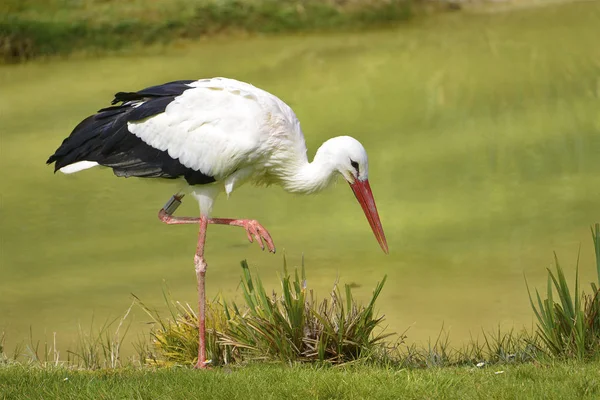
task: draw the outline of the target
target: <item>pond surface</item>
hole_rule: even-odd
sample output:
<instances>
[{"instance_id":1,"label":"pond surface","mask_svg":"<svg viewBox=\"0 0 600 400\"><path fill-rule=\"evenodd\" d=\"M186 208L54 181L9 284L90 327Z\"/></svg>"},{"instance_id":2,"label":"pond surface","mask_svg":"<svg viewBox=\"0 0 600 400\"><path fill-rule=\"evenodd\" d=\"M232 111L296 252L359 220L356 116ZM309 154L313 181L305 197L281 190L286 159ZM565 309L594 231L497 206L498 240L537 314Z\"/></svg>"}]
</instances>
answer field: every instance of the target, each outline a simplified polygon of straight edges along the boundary
<instances>
[{"instance_id":1,"label":"pond surface","mask_svg":"<svg viewBox=\"0 0 600 400\"><path fill-rule=\"evenodd\" d=\"M531 327L533 321L524 280L537 287L545 286L545 274L556 251L572 280L577 253L581 247L580 274L585 285L596 278L589 225L600 220L600 12L598 1L507 13L483 15L449 14L378 32L208 40L179 44L155 52L137 50L134 54L0 67L1 156L0 161L0 332L6 331L7 351L17 342L28 341L30 326L35 340L57 336L59 348L72 347L80 325L84 331L120 316L130 304L132 292L151 306L162 308L165 281L174 299L196 303L196 288L192 262L197 234L195 226L163 226L155 216L174 189L149 180L118 179L108 170L91 170L71 176L55 174L43 163L82 118L107 105L116 91L130 91L172 80L224 76L248 81L279 96L293 107L302 123L311 158L324 139L343 134L354 136L366 146L370 159L370 180L389 243L390 256L383 255L355 198L343 182L317 196L293 196L278 188L244 187L216 204L214 216L257 218L267 227L291 265L298 265L304 253L309 287L325 297L336 279L352 285L357 298L366 301L378 281L389 275L378 306L393 332L407 331L409 343L435 337L443 325L456 345L484 330ZM277 289L283 254L270 255L247 243L244 233L236 228L210 226L207 247L209 296L241 299L238 287L241 271L238 261L245 259L258 270L266 286ZM134 309L129 340L148 329L146 315ZM197 215L197 206L188 200L179 214Z\"/></svg>"}]
</instances>

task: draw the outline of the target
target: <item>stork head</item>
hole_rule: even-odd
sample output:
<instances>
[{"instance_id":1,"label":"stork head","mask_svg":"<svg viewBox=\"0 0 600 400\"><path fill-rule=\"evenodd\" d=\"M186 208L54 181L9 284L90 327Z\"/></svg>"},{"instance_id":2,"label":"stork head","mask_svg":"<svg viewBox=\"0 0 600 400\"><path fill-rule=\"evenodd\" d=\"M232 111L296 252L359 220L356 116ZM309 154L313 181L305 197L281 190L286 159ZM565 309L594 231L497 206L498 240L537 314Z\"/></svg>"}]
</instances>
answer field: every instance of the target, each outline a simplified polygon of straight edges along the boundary
<instances>
[{"instance_id":1,"label":"stork head","mask_svg":"<svg viewBox=\"0 0 600 400\"><path fill-rule=\"evenodd\" d=\"M329 140L335 142L328 146L331 152L330 156L335 168L344 178L349 184L364 212L376 238L384 252L388 254L388 246L370 186L368 178L368 159L366 151L360 142L353 138L348 136L341 136Z\"/></svg>"}]
</instances>

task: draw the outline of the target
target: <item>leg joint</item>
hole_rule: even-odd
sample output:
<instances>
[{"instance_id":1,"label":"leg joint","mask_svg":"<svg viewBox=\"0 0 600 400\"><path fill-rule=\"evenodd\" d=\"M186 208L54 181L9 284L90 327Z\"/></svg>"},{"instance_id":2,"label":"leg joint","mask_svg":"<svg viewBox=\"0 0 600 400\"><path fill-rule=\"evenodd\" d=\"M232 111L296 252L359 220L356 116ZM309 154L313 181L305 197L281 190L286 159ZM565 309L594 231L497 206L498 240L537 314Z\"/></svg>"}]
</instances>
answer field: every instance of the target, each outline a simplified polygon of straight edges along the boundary
<instances>
[{"instance_id":1,"label":"leg joint","mask_svg":"<svg viewBox=\"0 0 600 400\"><path fill-rule=\"evenodd\" d=\"M199 275L204 276L206 272L207 266L207 264L203 256L196 254L194 258L195 268L197 275Z\"/></svg>"}]
</instances>

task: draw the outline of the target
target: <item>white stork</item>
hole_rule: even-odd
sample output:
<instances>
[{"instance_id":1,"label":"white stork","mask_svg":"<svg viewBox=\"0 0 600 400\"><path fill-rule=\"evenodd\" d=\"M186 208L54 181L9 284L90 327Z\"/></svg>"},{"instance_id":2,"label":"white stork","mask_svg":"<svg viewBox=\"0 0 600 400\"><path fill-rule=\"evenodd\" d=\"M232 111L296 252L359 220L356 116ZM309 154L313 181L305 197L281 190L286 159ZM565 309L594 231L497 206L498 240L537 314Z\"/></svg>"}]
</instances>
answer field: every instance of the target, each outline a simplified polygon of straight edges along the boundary
<instances>
[{"instance_id":1,"label":"white stork","mask_svg":"<svg viewBox=\"0 0 600 400\"><path fill-rule=\"evenodd\" d=\"M118 92L110 107L102 109L81 122L48 160L48 164L55 163L55 169L67 174L98 166L111 167L115 176L176 179L185 180L187 190L200 204L200 218L178 217L171 215L181 203L183 192L175 194L159 212L160 221L169 224L199 224L199 237L194 261L198 284L199 304L199 350L196 368L207 367L205 343L205 274L207 266L204 255L207 224L220 224L244 227L250 243L255 239L264 251L263 238L270 252L276 251L268 231L255 220L210 218L210 214L216 197L222 192L229 194L237 187L248 181L258 184L280 184L287 192L312 193L322 190L340 175L349 183L383 251L388 254L388 247L368 180L368 159L364 147L354 138L342 136L329 139L318 150L312 162L307 159L305 142L299 122L291 108L274 95L243 82L224 78L176 81L133 92Z\"/></svg>"}]
</instances>

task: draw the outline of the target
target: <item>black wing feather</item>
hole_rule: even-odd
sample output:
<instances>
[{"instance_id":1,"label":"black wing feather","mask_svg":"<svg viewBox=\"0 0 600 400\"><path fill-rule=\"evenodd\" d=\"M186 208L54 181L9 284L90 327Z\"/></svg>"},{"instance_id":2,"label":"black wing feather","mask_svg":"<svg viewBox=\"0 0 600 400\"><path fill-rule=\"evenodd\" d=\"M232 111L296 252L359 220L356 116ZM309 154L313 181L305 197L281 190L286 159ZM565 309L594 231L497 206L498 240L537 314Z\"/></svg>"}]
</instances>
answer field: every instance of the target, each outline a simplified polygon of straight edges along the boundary
<instances>
[{"instance_id":1,"label":"black wing feather","mask_svg":"<svg viewBox=\"0 0 600 400\"><path fill-rule=\"evenodd\" d=\"M177 178L184 177L189 184L204 184L214 182L216 178L184 166L176 159L169 157L168 152L155 149L127 130L127 122L139 121L162 113L171 102L185 91L191 88L188 84L195 81L187 80L173 82L144 89L138 92L120 92L116 94L111 107L103 108L77 125L69 137L65 139L53 155L47 160L47 164L55 163L55 172L61 168L80 161L94 161L101 165L112 168L115 175L127 177ZM113 105L120 102L122 105Z\"/></svg>"},{"instance_id":2,"label":"black wing feather","mask_svg":"<svg viewBox=\"0 0 600 400\"><path fill-rule=\"evenodd\" d=\"M141 100L147 98L177 96L181 94L186 90L190 88L188 85L195 81L191 80L181 80L177 81L173 81L165 84L154 86L135 92L119 92L115 94L115 97L111 104L116 104L120 102L126 103L127 102Z\"/></svg>"}]
</instances>

